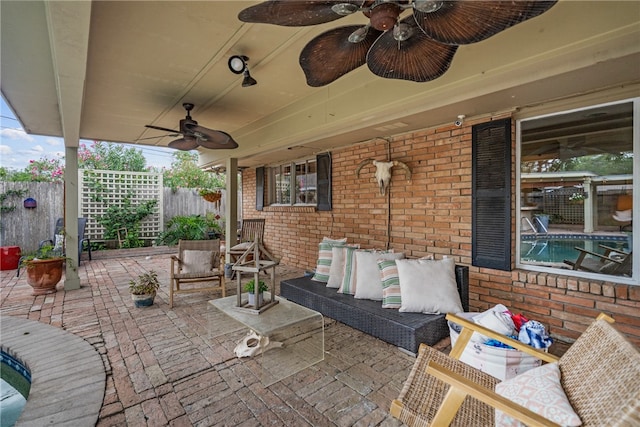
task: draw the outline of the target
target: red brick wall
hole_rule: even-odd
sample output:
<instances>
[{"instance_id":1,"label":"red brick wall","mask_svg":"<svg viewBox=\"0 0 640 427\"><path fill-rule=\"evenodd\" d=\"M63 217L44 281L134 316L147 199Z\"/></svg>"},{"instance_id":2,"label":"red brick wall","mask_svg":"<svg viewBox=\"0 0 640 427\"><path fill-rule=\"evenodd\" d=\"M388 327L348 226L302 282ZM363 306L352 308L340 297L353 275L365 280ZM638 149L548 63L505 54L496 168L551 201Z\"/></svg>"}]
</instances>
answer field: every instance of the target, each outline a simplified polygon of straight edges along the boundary
<instances>
[{"instance_id":1,"label":"red brick wall","mask_svg":"<svg viewBox=\"0 0 640 427\"><path fill-rule=\"evenodd\" d=\"M555 337L575 339L599 312L606 312L615 318L619 329L628 335L636 344L640 344L640 287L616 284L520 270L509 272L471 267L471 125L505 116L465 122L463 127L448 125L395 137L389 142L382 139L332 151L333 211L319 212L307 207L267 207L261 212L255 211L255 169L243 170L243 210L245 218L266 217L265 243L267 247L283 264L308 269L315 268L318 242L325 236L336 238L345 237L364 248L392 248L412 256L435 255L438 259L445 255L452 257L459 263L470 266L470 303L472 311L481 311L499 303L544 323ZM394 168L390 189L390 206L386 197L379 194L373 175L373 167L364 167L358 179L354 172L363 159L386 159L389 150L391 159L405 162L412 170L411 182L407 182L402 169ZM511 225L515 236L515 219Z\"/></svg>"}]
</instances>

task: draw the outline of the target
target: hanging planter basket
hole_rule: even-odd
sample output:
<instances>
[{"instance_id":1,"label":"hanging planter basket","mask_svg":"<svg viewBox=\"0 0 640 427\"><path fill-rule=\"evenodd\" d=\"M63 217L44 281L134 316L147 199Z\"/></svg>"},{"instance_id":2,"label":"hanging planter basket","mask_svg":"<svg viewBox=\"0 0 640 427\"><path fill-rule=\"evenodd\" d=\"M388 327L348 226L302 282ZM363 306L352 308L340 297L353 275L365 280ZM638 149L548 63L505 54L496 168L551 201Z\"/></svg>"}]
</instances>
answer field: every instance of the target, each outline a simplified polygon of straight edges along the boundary
<instances>
[{"instance_id":1,"label":"hanging planter basket","mask_svg":"<svg viewBox=\"0 0 640 427\"><path fill-rule=\"evenodd\" d=\"M215 192L217 193L207 193L202 195L202 196L206 201L214 203L219 201L220 200L222 195L220 192Z\"/></svg>"}]
</instances>

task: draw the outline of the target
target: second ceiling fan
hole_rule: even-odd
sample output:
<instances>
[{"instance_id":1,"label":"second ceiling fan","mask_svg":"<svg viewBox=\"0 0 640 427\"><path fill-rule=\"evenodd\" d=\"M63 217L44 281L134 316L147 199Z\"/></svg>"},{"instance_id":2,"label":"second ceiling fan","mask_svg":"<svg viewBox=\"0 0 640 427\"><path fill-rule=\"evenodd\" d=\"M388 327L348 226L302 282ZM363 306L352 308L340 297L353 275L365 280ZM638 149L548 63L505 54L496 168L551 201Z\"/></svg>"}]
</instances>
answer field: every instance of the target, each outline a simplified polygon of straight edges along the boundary
<instances>
[{"instance_id":1,"label":"second ceiling fan","mask_svg":"<svg viewBox=\"0 0 640 427\"><path fill-rule=\"evenodd\" d=\"M264 23L285 26L310 26L330 22L361 11L369 21L364 25L354 25L338 27L325 32L311 40L302 51L299 61L304 72L309 86L316 87L326 85L366 63L371 71L381 77L421 82L429 81L439 77L447 71L459 46L481 41L519 23L544 13L554 5L557 1L496 1L372 0L270 0L244 9L239 14L239 20L249 23ZM402 16L406 10L412 13Z\"/></svg>"},{"instance_id":2,"label":"second ceiling fan","mask_svg":"<svg viewBox=\"0 0 640 427\"><path fill-rule=\"evenodd\" d=\"M187 151L201 147L209 149L233 149L238 147L237 142L227 133L222 131L209 129L199 125L198 122L192 119L190 112L195 106L191 103L183 103L183 106L187 112L186 118L180 120L178 133L183 137L172 141L167 145L171 148ZM176 130L152 125L145 125L145 127L175 134Z\"/></svg>"}]
</instances>

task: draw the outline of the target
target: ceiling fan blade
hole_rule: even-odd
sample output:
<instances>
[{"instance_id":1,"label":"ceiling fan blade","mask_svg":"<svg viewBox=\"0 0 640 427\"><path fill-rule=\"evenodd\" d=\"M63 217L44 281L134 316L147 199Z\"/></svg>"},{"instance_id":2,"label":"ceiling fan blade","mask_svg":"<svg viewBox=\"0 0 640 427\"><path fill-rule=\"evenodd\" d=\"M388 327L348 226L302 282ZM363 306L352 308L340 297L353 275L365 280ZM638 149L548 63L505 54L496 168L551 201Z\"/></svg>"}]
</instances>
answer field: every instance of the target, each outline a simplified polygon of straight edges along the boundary
<instances>
[{"instance_id":1,"label":"ceiling fan blade","mask_svg":"<svg viewBox=\"0 0 640 427\"><path fill-rule=\"evenodd\" d=\"M414 10L413 14L418 25L429 37L442 43L459 45L478 42L496 34L514 25L544 13L554 5L557 1L444 1L442 6L438 11L427 13Z\"/></svg>"},{"instance_id":2,"label":"ceiling fan blade","mask_svg":"<svg viewBox=\"0 0 640 427\"><path fill-rule=\"evenodd\" d=\"M349 37L354 31L364 28L360 26L345 26L333 29L323 33L311 40L302 50L299 61L304 72L309 86L316 87L327 85L347 73L365 64L367 52L382 32L369 27L367 33L362 41L355 43L349 42Z\"/></svg>"},{"instance_id":3,"label":"ceiling fan blade","mask_svg":"<svg viewBox=\"0 0 640 427\"><path fill-rule=\"evenodd\" d=\"M209 136L213 136L216 138L206 140L198 139L198 144L204 148L211 149L233 149L238 147L237 143L228 133L221 131L211 131L212 135Z\"/></svg>"},{"instance_id":4,"label":"ceiling fan blade","mask_svg":"<svg viewBox=\"0 0 640 427\"><path fill-rule=\"evenodd\" d=\"M449 67L457 49L457 46L446 45L433 40L420 31L412 17L408 17L401 23L406 23L413 33L411 37L401 42L394 39L392 30L387 31L376 41L367 54L367 65L372 72L380 77L407 80L418 82L424 82L436 79L446 72Z\"/></svg>"},{"instance_id":5,"label":"ceiling fan blade","mask_svg":"<svg viewBox=\"0 0 640 427\"><path fill-rule=\"evenodd\" d=\"M172 141L167 145L171 148L186 151L192 150L198 148L198 143L196 138L189 136L185 136L185 137Z\"/></svg>"},{"instance_id":6,"label":"ceiling fan blade","mask_svg":"<svg viewBox=\"0 0 640 427\"><path fill-rule=\"evenodd\" d=\"M221 131L209 129L198 125L191 125L187 124L186 128L192 136L196 138L199 145L205 148L213 149L224 148L229 149L236 148L238 145L228 133Z\"/></svg>"},{"instance_id":7,"label":"ceiling fan blade","mask_svg":"<svg viewBox=\"0 0 640 427\"><path fill-rule=\"evenodd\" d=\"M175 134L175 133L173 134L161 135L149 137L141 138L136 139L135 141L140 141L154 139L158 139L168 137L176 137L182 135L180 134Z\"/></svg>"},{"instance_id":8,"label":"ceiling fan blade","mask_svg":"<svg viewBox=\"0 0 640 427\"><path fill-rule=\"evenodd\" d=\"M180 132L173 129L166 128L152 125L146 125L144 126L151 129L160 130L171 133L172 134L176 134L176 136L180 135Z\"/></svg>"},{"instance_id":9,"label":"ceiling fan blade","mask_svg":"<svg viewBox=\"0 0 640 427\"><path fill-rule=\"evenodd\" d=\"M364 2L363 0L346 0L338 2L334 0L308 0L304 1L290 0L271 0L247 8L241 11L238 16L241 21L249 23L264 23L285 26L308 26L320 24L336 20L344 16L333 11L332 6L339 4L351 4L358 7L353 10L357 11Z\"/></svg>"}]
</instances>

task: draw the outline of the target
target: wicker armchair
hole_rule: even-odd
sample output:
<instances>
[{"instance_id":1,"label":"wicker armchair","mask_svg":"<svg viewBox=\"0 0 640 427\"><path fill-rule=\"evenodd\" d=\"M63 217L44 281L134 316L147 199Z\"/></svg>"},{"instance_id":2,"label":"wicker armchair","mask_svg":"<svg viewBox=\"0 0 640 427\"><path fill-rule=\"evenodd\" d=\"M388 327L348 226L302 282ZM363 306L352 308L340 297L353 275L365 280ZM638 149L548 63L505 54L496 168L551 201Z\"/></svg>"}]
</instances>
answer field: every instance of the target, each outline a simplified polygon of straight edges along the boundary
<instances>
[{"instance_id":1,"label":"wicker armchair","mask_svg":"<svg viewBox=\"0 0 640 427\"><path fill-rule=\"evenodd\" d=\"M178 255L171 258L169 301L170 308L173 307L174 294L182 293L205 292L220 290L222 298L226 296L225 282L223 265L225 256L220 251L220 240L180 240L178 244Z\"/></svg>"},{"instance_id":2,"label":"wicker armchair","mask_svg":"<svg viewBox=\"0 0 640 427\"><path fill-rule=\"evenodd\" d=\"M423 344L412 370L398 398L392 402L391 414L410 426L444 426L448 425L465 426L493 426L496 408L530 426L552 426L556 424L494 392L495 387L500 381L457 360L474 331L506 343L520 350L539 357L545 362L557 362L561 372L561 385L573 409L582 421L582 426L623 426L640 425L640 352L611 325L614 320L604 314L599 316L560 359L486 329L454 315L447 315L448 319L464 327L449 357Z\"/></svg>"}]
</instances>

